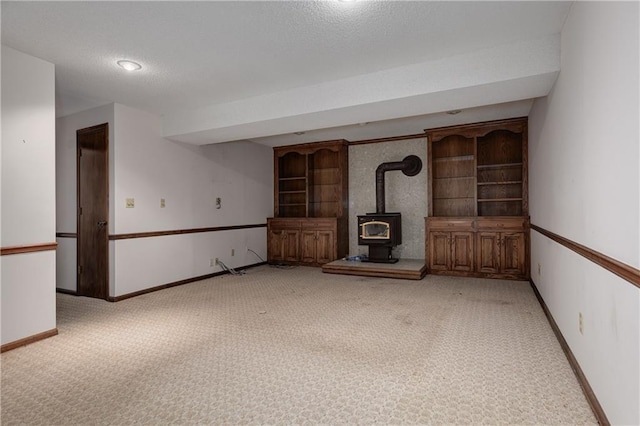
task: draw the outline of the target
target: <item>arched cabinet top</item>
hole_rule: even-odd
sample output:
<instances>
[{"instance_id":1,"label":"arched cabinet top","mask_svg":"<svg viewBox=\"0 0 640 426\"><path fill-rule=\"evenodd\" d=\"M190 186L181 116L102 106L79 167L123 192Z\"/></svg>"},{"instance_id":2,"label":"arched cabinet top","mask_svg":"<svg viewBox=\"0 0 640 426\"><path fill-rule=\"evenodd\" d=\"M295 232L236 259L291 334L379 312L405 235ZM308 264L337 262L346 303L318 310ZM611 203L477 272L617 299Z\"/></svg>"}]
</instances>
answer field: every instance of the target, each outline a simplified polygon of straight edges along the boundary
<instances>
[{"instance_id":1,"label":"arched cabinet top","mask_svg":"<svg viewBox=\"0 0 640 426\"><path fill-rule=\"evenodd\" d=\"M285 146L275 147L273 148L275 157L281 157L292 152L304 155L312 154L320 150L325 149L337 152L348 146L348 141L343 139L335 140L301 144Z\"/></svg>"},{"instance_id":2,"label":"arched cabinet top","mask_svg":"<svg viewBox=\"0 0 640 426\"><path fill-rule=\"evenodd\" d=\"M483 137L496 130L508 131L519 134L524 132L526 128L527 120L526 116L521 118L501 120L463 125L442 127L431 129L425 129L425 132L430 141L435 142L453 134L462 136L466 138Z\"/></svg>"}]
</instances>

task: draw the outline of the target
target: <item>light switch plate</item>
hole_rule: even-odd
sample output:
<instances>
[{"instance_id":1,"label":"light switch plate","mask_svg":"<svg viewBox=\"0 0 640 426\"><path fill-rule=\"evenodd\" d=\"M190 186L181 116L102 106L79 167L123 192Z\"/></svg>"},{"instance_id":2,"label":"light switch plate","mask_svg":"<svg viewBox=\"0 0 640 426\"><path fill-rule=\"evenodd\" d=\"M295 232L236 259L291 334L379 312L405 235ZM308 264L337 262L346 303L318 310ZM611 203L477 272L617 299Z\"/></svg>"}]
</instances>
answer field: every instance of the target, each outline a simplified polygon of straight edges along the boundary
<instances>
[{"instance_id":1,"label":"light switch plate","mask_svg":"<svg viewBox=\"0 0 640 426\"><path fill-rule=\"evenodd\" d=\"M134 198L127 198L126 201L126 208L134 208L135 204L135 202Z\"/></svg>"}]
</instances>

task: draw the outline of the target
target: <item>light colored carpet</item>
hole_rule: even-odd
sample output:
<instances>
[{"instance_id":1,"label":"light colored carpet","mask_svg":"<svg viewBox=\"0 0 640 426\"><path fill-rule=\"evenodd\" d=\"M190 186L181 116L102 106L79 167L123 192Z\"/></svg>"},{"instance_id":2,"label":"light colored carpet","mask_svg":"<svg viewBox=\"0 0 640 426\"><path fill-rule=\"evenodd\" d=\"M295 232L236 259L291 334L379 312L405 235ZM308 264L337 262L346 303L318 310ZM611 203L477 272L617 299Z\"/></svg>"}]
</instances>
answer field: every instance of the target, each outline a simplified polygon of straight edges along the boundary
<instances>
[{"instance_id":1,"label":"light colored carpet","mask_svg":"<svg viewBox=\"0 0 640 426\"><path fill-rule=\"evenodd\" d=\"M428 276L420 281L412 281L323 274L318 268L275 269L266 266L250 269L244 277L227 275L114 303L58 294L58 336L1 355L2 425L25 424L319 424L584 424L596 422L566 359L530 287L527 282Z\"/></svg>"}]
</instances>

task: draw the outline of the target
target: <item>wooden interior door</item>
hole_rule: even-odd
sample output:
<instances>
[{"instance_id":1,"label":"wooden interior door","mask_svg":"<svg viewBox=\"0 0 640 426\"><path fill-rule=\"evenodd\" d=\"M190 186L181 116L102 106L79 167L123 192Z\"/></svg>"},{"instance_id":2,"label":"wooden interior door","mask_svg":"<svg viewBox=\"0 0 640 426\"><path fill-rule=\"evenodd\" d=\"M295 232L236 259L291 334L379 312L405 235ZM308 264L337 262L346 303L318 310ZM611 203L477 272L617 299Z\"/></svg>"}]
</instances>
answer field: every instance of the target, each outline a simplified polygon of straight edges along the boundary
<instances>
[{"instance_id":1,"label":"wooden interior door","mask_svg":"<svg viewBox=\"0 0 640 426\"><path fill-rule=\"evenodd\" d=\"M78 265L77 274L77 295L104 299L108 298L108 227L109 211L108 188L109 177L108 170L108 123L83 129L77 131L77 261Z\"/></svg>"}]
</instances>

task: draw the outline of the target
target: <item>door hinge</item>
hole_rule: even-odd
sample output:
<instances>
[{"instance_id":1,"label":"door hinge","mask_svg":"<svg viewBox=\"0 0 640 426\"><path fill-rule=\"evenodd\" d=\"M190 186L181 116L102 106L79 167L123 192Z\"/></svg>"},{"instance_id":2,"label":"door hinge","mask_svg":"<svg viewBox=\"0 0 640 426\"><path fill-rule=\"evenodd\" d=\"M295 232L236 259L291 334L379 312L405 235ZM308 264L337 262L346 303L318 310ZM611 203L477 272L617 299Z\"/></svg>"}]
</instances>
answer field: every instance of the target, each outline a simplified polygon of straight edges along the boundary
<instances>
[{"instance_id":1,"label":"door hinge","mask_svg":"<svg viewBox=\"0 0 640 426\"><path fill-rule=\"evenodd\" d=\"M83 210L82 207L79 207L79 215L82 215L83 214Z\"/></svg>"},{"instance_id":2,"label":"door hinge","mask_svg":"<svg viewBox=\"0 0 640 426\"><path fill-rule=\"evenodd\" d=\"M79 149L79 157L82 157L82 149Z\"/></svg>"},{"instance_id":3,"label":"door hinge","mask_svg":"<svg viewBox=\"0 0 640 426\"><path fill-rule=\"evenodd\" d=\"M81 265L78 265L78 274L81 274L83 269Z\"/></svg>"}]
</instances>

